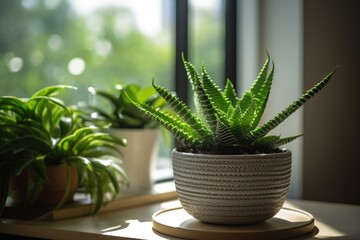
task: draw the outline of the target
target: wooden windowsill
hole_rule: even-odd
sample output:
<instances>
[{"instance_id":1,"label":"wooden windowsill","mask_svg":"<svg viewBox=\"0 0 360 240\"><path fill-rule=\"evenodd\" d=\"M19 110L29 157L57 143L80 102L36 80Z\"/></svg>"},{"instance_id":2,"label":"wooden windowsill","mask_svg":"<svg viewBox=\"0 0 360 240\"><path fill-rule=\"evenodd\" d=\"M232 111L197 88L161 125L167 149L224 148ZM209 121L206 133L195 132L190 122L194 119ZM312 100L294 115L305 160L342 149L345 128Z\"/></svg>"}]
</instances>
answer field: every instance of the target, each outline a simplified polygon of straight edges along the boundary
<instances>
[{"instance_id":1,"label":"wooden windowsill","mask_svg":"<svg viewBox=\"0 0 360 240\"><path fill-rule=\"evenodd\" d=\"M66 219L76 217L91 215L93 206L88 195L77 193L74 197L74 203L69 204L59 209L52 209L48 207L29 207L7 206L4 212L3 218L22 220L34 220L38 221L43 220L49 221ZM100 213L104 212L113 211L160 202L176 199L175 187L173 181L161 183L156 183L151 191L133 191L125 189L122 191L118 199L104 205L100 211Z\"/></svg>"},{"instance_id":2,"label":"wooden windowsill","mask_svg":"<svg viewBox=\"0 0 360 240\"><path fill-rule=\"evenodd\" d=\"M179 207L180 203L176 200L171 200L145 204L141 204L137 206L124 208L120 210L112 210L104 211L94 216L91 215L66 219L55 221L29 221L9 219L4 218L0 219L0 234L6 234L31 237L36 238L59 239L84 239L88 240L117 239L149 239L153 240L176 239L169 236L157 233L152 227L152 215L157 211L170 208ZM326 239L330 238L343 239L360 239L360 230L357 225L360 221L360 206L320 202L297 200L289 200L285 203L285 207L295 208L309 212L314 216L317 231L315 236L311 236L303 239Z\"/></svg>"}]
</instances>

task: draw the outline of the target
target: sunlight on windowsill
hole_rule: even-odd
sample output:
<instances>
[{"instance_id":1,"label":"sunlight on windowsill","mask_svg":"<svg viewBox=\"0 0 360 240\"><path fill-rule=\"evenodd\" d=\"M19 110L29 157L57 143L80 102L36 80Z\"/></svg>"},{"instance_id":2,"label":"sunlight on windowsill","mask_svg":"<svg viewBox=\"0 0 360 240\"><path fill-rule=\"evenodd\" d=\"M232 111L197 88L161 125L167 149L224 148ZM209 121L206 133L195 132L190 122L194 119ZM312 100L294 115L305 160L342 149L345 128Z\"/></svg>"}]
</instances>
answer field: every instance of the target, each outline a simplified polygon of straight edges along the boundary
<instances>
[{"instance_id":1,"label":"sunlight on windowsill","mask_svg":"<svg viewBox=\"0 0 360 240\"><path fill-rule=\"evenodd\" d=\"M102 230L102 231L104 235L115 236L119 236L133 238L138 235L139 235L139 230L143 231L144 232L152 229L152 222L150 221L146 221L142 222L136 219L130 219L125 221L124 225L119 225L105 229Z\"/></svg>"}]
</instances>

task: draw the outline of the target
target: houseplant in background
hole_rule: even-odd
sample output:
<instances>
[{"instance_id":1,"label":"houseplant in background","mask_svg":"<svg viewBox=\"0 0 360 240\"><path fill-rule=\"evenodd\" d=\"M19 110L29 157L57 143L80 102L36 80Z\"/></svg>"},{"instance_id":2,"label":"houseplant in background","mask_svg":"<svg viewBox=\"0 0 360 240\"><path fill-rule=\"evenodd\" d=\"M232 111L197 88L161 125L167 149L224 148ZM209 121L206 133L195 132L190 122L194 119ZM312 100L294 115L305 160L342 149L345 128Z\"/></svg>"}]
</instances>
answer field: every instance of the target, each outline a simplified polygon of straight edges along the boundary
<instances>
[{"instance_id":1,"label":"houseplant in background","mask_svg":"<svg viewBox=\"0 0 360 240\"><path fill-rule=\"evenodd\" d=\"M77 189L78 184L84 188L85 192L90 194L94 204L93 213L97 213L105 201L114 199L119 193L122 185L126 183L126 176L119 164L117 145L125 146L123 140L112 136L95 127L86 127L82 125L80 116L76 114L56 96L59 92L65 89L75 89L70 86L52 86L40 90L28 99L19 98L14 96L0 96L0 197L0 214L4 209L8 195L12 196L14 203L27 206L36 205L47 205L58 207L72 200L72 196ZM60 180L60 186L55 185L56 180ZM61 171L58 175L54 175L56 171Z\"/></svg>"},{"instance_id":2,"label":"houseplant in background","mask_svg":"<svg viewBox=\"0 0 360 240\"><path fill-rule=\"evenodd\" d=\"M127 143L127 147L122 150L123 167L128 175L130 184L129 191L136 191L151 190L153 183L153 174L152 176L159 150L159 124L140 110L129 100L128 96L137 101L153 107L161 109L165 107L166 103L157 93L152 86L141 87L136 84L130 84L124 85L116 84L112 90L101 90L90 87L89 92L91 97L89 106L92 111L90 121L98 127L110 126L109 131L112 135L126 139ZM96 100L105 100L106 105L102 107ZM94 99L95 96L98 96L102 99Z\"/></svg>"},{"instance_id":3,"label":"houseplant in background","mask_svg":"<svg viewBox=\"0 0 360 240\"><path fill-rule=\"evenodd\" d=\"M193 88L197 111L197 115L172 93L166 89L153 83L153 87L168 103L176 114L169 114L143 103L133 102L138 108L168 129L183 146L172 150L172 160L175 184L179 199L184 209L195 218L204 222L219 224L246 224L264 221L272 217L282 208L288 192L291 170L291 150L278 148L284 144L292 141L302 135L283 138L279 136L267 134L287 118L324 87L330 81L335 69L321 81L273 118L264 124L259 124L268 100L274 73L274 64L270 64L269 55L257 78L249 90L245 92L241 98L237 97L234 87L228 79L224 91L218 87L210 77L203 65L200 74L191 63L183 59L189 80Z\"/></svg>"}]
</instances>

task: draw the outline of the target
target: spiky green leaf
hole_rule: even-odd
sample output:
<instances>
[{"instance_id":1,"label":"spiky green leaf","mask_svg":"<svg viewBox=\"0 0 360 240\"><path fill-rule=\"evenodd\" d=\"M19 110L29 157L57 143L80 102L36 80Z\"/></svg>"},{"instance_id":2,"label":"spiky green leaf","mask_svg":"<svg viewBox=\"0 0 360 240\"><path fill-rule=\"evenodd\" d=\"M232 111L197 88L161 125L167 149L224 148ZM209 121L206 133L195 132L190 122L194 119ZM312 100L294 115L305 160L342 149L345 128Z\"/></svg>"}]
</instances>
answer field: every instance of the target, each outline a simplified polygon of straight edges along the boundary
<instances>
[{"instance_id":1,"label":"spiky green leaf","mask_svg":"<svg viewBox=\"0 0 360 240\"><path fill-rule=\"evenodd\" d=\"M233 107L236 107L238 100L239 100L237 96L236 91L233 84L232 83L229 79L227 79L224 91L223 93L226 97L231 103Z\"/></svg>"},{"instance_id":2,"label":"spiky green leaf","mask_svg":"<svg viewBox=\"0 0 360 240\"><path fill-rule=\"evenodd\" d=\"M281 112L273 118L263 125L250 132L246 137L249 139L254 140L256 139L264 136L270 131L276 127L302 106L309 100L314 96L329 82L337 68L336 68L330 72L323 80L318 83L313 87L307 91L300 97Z\"/></svg>"},{"instance_id":3,"label":"spiky green leaf","mask_svg":"<svg viewBox=\"0 0 360 240\"><path fill-rule=\"evenodd\" d=\"M133 103L142 110L156 121L157 121L164 127L170 131L175 137L175 138L186 146L194 146L202 144L203 139L200 138L200 135L185 122L181 119L177 117L171 115L165 112L162 112L152 108L145 104Z\"/></svg>"},{"instance_id":4,"label":"spiky green leaf","mask_svg":"<svg viewBox=\"0 0 360 240\"><path fill-rule=\"evenodd\" d=\"M212 105L216 111L219 110L224 111L226 112L229 107L230 104L231 106L231 103L227 97L215 83L211 78L206 70L204 65L202 65L202 86Z\"/></svg>"},{"instance_id":5,"label":"spiky green leaf","mask_svg":"<svg viewBox=\"0 0 360 240\"><path fill-rule=\"evenodd\" d=\"M197 72L195 68L191 63L184 60L184 65L190 82L196 94L196 101L198 104L199 111L202 115L206 121L206 123L209 128L213 134L216 132L217 125L216 110L212 104L211 101L205 91L200 74Z\"/></svg>"},{"instance_id":6,"label":"spiky green leaf","mask_svg":"<svg viewBox=\"0 0 360 240\"><path fill-rule=\"evenodd\" d=\"M160 86L156 85L153 80L153 86L160 96L166 100L166 101L175 112L181 118L188 124L192 127L191 128L198 132L201 137L201 138L206 139L211 137L211 133L196 115L192 113L191 109L190 109L177 97L169 91L166 89Z\"/></svg>"}]
</instances>

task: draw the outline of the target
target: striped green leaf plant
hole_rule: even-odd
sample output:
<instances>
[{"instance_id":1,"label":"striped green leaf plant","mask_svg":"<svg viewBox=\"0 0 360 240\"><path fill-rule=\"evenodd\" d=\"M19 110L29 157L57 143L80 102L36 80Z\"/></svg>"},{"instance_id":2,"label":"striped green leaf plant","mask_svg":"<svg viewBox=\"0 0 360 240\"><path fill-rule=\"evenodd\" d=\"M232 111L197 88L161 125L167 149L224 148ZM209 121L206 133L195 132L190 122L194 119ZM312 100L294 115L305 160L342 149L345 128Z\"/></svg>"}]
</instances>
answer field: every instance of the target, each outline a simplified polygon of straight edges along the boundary
<instances>
[{"instance_id":1,"label":"striped green leaf plant","mask_svg":"<svg viewBox=\"0 0 360 240\"><path fill-rule=\"evenodd\" d=\"M333 70L319 82L275 116L264 124L260 124L269 97L274 75L274 64L269 54L256 79L250 88L239 98L231 81L227 80L225 88L221 89L213 80L203 64L200 73L193 64L183 58L183 62L194 94L195 105L197 109L194 111L182 101L172 92L152 82L154 88L168 103L173 108L171 112L154 108L144 103L133 101L136 106L171 132L182 145L178 150L188 152L214 154L241 154L272 153L282 151L279 147L296 139L302 135L286 137L268 134L321 90L331 79L336 69Z\"/></svg>"}]
</instances>

